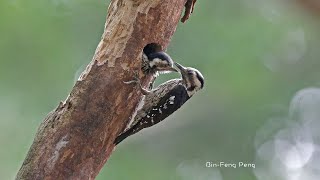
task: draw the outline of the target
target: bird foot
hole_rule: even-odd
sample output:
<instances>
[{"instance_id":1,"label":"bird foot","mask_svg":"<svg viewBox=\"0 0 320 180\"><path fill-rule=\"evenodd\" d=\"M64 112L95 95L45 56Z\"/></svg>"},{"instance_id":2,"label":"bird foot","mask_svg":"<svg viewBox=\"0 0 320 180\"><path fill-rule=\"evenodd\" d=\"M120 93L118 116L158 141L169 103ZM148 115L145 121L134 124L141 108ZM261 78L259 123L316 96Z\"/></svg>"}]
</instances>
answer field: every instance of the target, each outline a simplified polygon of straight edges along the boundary
<instances>
[{"instance_id":1,"label":"bird foot","mask_svg":"<svg viewBox=\"0 0 320 180\"><path fill-rule=\"evenodd\" d=\"M134 77L133 77L134 79L130 81L124 81L125 84L131 84L133 83L138 85L140 90L144 96L145 95L146 95L150 93L150 91L145 89L145 88L142 87L141 82L141 81L137 72L134 72Z\"/></svg>"}]
</instances>

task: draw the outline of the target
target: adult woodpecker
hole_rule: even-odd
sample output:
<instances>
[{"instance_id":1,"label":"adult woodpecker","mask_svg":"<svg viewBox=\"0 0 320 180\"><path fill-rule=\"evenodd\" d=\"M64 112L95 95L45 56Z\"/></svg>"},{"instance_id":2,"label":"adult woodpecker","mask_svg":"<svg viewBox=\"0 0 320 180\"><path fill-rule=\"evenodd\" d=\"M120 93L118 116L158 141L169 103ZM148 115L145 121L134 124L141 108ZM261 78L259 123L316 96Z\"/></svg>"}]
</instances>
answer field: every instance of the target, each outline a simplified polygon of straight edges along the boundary
<instances>
[{"instance_id":1,"label":"adult woodpecker","mask_svg":"<svg viewBox=\"0 0 320 180\"><path fill-rule=\"evenodd\" d=\"M202 74L196 69L189 67L185 67L179 64L180 63L175 63L181 75L181 79L174 79L167 81L159 86L155 89L149 91L143 88L142 87L138 78L134 81L137 82L140 88L141 92L145 95L142 107L138 111L131 126L116 138L114 142L115 144L119 144L122 141L129 136L134 134L145 128L150 127L162 121L177 110L198 91L203 88L204 84L204 78Z\"/></svg>"}]
</instances>

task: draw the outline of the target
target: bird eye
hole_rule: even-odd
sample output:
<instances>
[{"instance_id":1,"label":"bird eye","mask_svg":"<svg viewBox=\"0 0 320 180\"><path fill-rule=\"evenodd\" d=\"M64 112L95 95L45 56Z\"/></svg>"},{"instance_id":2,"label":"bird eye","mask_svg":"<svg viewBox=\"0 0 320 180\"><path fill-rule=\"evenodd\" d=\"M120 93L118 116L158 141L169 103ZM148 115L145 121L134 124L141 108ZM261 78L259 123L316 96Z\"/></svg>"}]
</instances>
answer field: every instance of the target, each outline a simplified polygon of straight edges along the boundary
<instances>
[{"instance_id":1,"label":"bird eye","mask_svg":"<svg viewBox=\"0 0 320 180\"><path fill-rule=\"evenodd\" d=\"M191 75L194 73L192 71L188 71L188 74Z\"/></svg>"}]
</instances>

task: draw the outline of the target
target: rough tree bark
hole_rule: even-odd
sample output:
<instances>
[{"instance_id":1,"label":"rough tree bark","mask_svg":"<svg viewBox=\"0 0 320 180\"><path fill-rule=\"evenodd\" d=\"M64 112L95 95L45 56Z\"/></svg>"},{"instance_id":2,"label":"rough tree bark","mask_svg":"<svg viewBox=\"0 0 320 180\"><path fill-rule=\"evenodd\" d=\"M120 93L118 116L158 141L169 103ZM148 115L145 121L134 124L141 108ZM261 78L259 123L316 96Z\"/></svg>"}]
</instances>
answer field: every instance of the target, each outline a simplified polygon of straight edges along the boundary
<instances>
[{"instance_id":1,"label":"rough tree bark","mask_svg":"<svg viewBox=\"0 0 320 180\"><path fill-rule=\"evenodd\" d=\"M134 70L140 70L142 50L147 43L157 43L165 50L176 28L185 4L187 0L112 0L109 6L104 32L91 62L76 83L68 97L65 101L60 103L56 109L49 113L40 126L33 143L15 179L33 180L52 179L94 179L107 160L114 148L113 142L117 135L125 128L137 105L142 95L134 85L125 85L123 81L132 80ZM146 77L140 72L143 84L147 86L154 78ZM186 6L186 12L190 13L196 0L189 0ZM187 13L181 21L188 19L189 15Z\"/></svg>"},{"instance_id":2,"label":"rough tree bark","mask_svg":"<svg viewBox=\"0 0 320 180\"><path fill-rule=\"evenodd\" d=\"M297 2L310 12L315 15L319 16L320 14L320 1L316 0L296 0Z\"/></svg>"}]
</instances>

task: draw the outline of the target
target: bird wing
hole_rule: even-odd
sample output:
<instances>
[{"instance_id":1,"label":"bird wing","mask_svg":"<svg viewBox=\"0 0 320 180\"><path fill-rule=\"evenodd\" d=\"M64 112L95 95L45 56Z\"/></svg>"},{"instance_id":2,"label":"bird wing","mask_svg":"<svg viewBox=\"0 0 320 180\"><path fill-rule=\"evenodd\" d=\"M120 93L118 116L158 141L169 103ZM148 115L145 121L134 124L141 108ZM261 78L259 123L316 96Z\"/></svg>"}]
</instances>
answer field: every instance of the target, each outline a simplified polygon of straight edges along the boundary
<instances>
[{"instance_id":1,"label":"bird wing","mask_svg":"<svg viewBox=\"0 0 320 180\"><path fill-rule=\"evenodd\" d=\"M144 128L152 126L160 122L166 118L182 106L189 98L186 89L183 85L179 84L163 96L163 98L147 112L145 116L144 116L135 124L130 128L116 138L115 143L116 144L120 143L123 140L127 137L138 132Z\"/></svg>"},{"instance_id":2,"label":"bird wing","mask_svg":"<svg viewBox=\"0 0 320 180\"><path fill-rule=\"evenodd\" d=\"M175 87L166 94L161 99L157 104L153 106L147 114L147 115L142 118L139 123L143 126L143 128L151 126L158 123L166 118L182 106L189 98L186 89L183 85L178 85Z\"/></svg>"}]
</instances>

